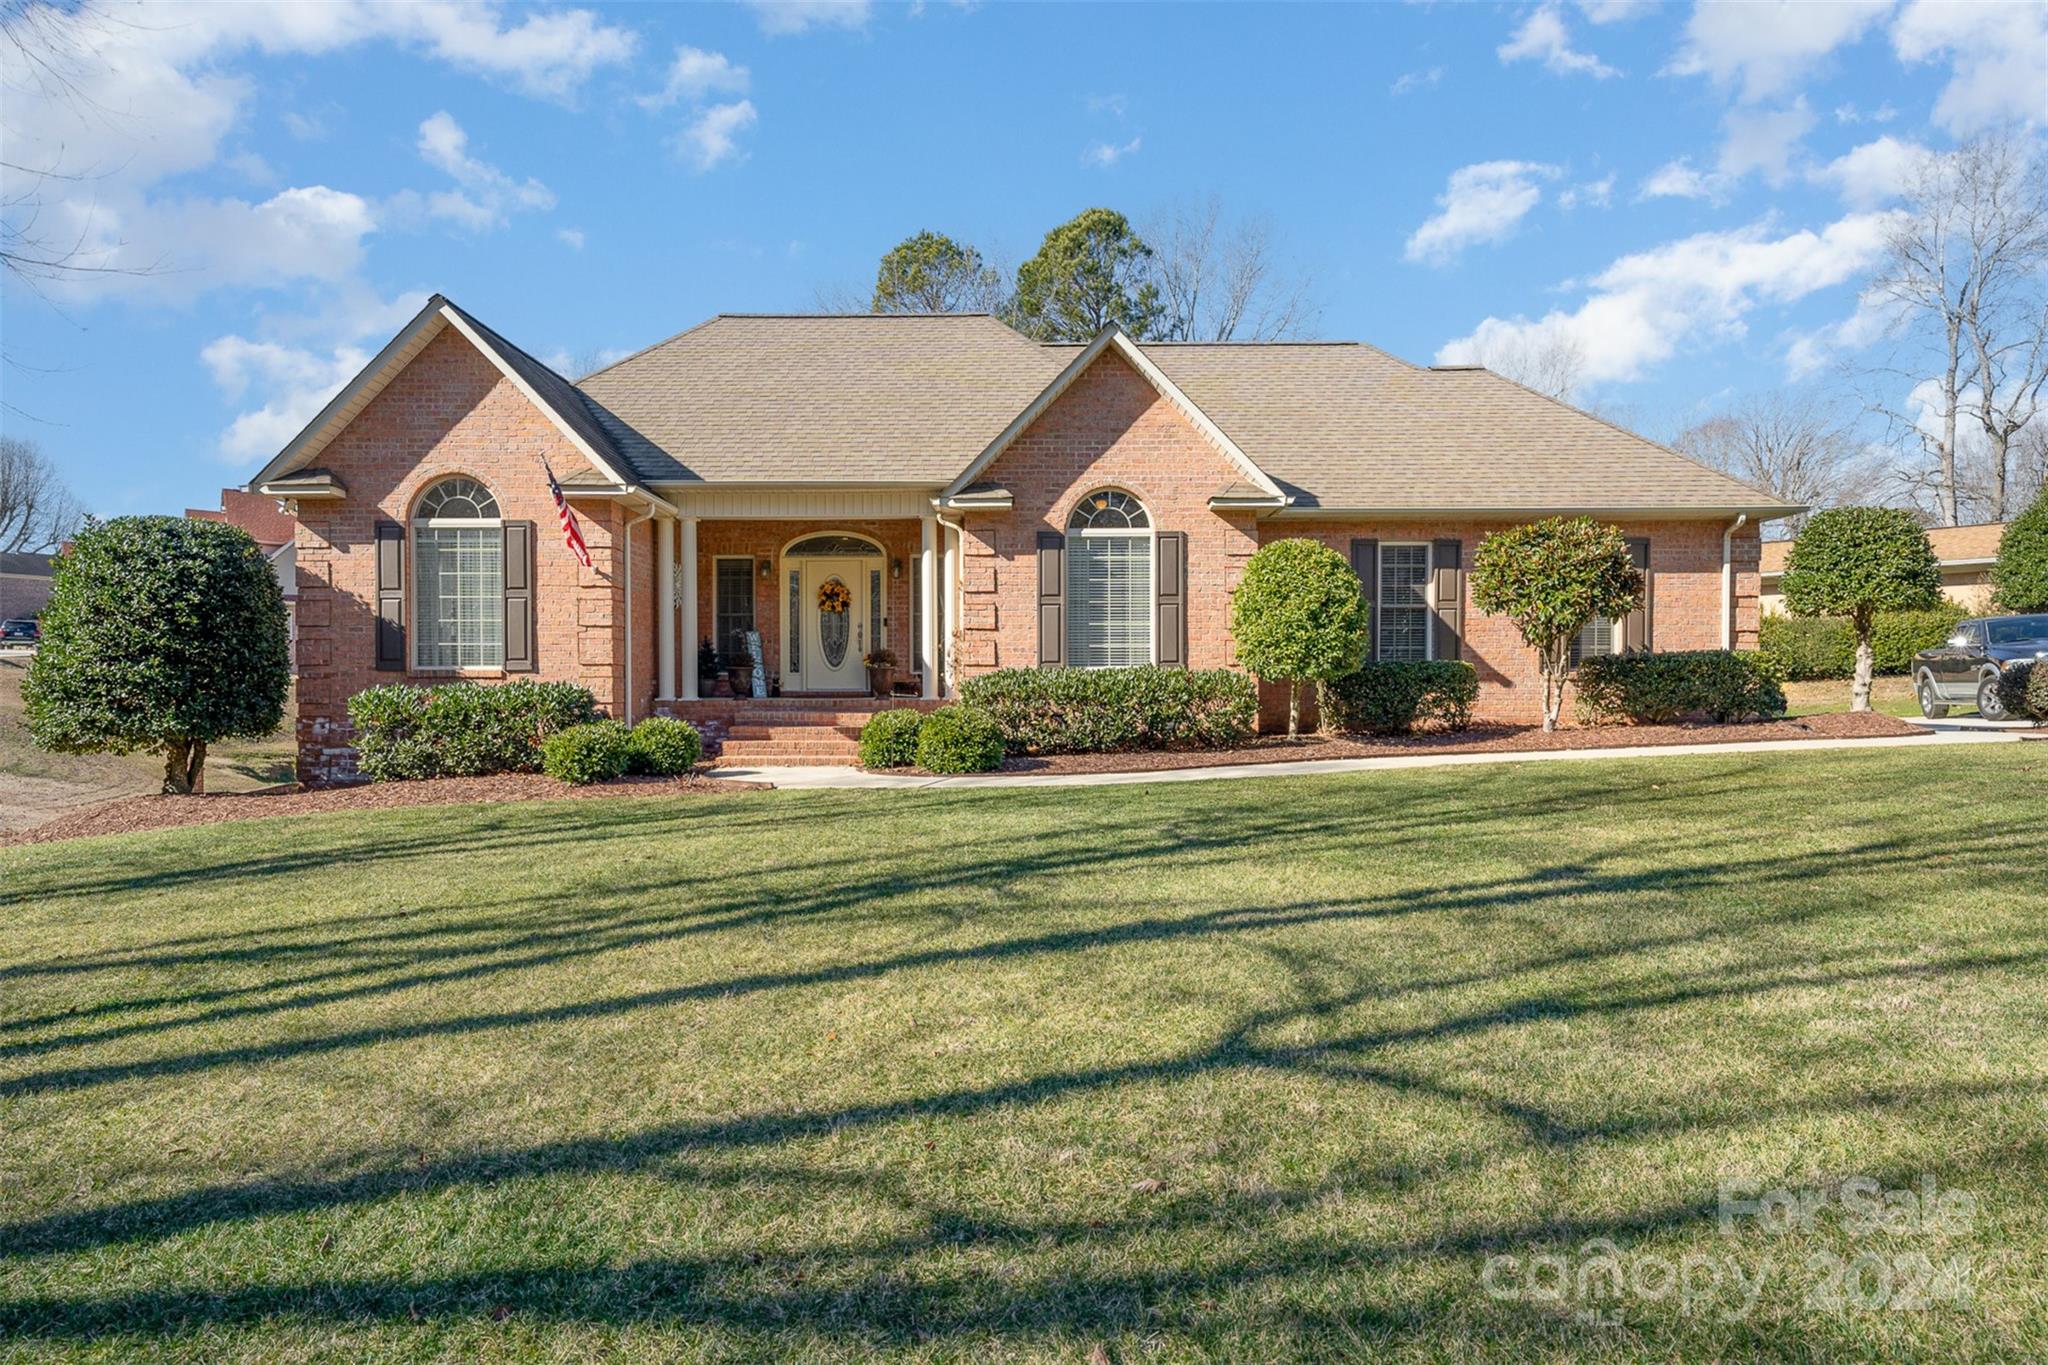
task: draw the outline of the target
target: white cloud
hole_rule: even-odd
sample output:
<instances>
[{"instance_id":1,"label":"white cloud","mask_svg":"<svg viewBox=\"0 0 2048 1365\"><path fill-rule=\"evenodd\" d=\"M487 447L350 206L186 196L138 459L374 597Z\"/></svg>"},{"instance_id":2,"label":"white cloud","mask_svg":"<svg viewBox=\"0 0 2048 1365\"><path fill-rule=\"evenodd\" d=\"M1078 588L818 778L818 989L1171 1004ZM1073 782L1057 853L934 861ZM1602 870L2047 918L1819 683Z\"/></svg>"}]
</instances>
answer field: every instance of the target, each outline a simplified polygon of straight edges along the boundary
<instances>
[{"instance_id":1,"label":"white cloud","mask_svg":"<svg viewBox=\"0 0 2048 1365\"><path fill-rule=\"evenodd\" d=\"M1587 383L1635 380L1687 347L1744 336L1747 316L1760 305L1788 303L1845 282L1867 270L1880 257L1890 214L1852 214L1817 232L1808 230L1772 237L1766 224L1700 234L1621 258L1585 284L1590 294L1576 310L1554 310L1539 319L1486 317L1473 332L1441 347L1436 358L1442 363L1471 363L1472 356L1493 346L1535 344L1556 336L1572 342L1584 356Z\"/></svg>"},{"instance_id":2,"label":"white cloud","mask_svg":"<svg viewBox=\"0 0 2048 1365\"><path fill-rule=\"evenodd\" d=\"M1795 335L1786 352L1787 377L1793 382L1803 381L1830 363L1840 351L1861 349L1876 342L1891 331L1900 318L1897 302L1878 291L1866 289L1859 298L1857 308L1849 317L1815 332Z\"/></svg>"},{"instance_id":3,"label":"white cloud","mask_svg":"<svg viewBox=\"0 0 2048 1365\"><path fill-rule=\"evenodd\" d=\"M1577 0L1578 7L1592 24L1602 25L1631 19L1652 9L1656 0Z\"/></svg>"},{"instance_id":4,"label":"white cloud","mask_svg":"<svg viewBox=\"0 0 2048 1365\"><path fill-rule=\"evenodd\" d=\"M2044 54L2048 54L2048 8L2037 3L1955 4L1915 0L1901 13L1891 32L1894 48L1901 60L1911 63L1929 61L1946 53L1952 61L1952 76L1934 105L1934 120L1950 132L1962 137L2009 119L2039 124L2048 113L2048 99L2044 99Z\"/></svg>"},{"instance_id":5,"label":"white cloud","mask_svg":"<svg viewBox=\"0 0 2048 1365\"><path fill-rule=\"evenodd\" d=\"M1397 97L1406 95L1418 90L1435 86L1441 81L1445 73L1445 68L1439 65L1416 71L1405 73L1393 82L1390 87L1390 94Z\"/></svg>"},{"instance_id":6,"label":"white cloud","mask_svg":"<svg viewBox=\"0 0 2048 1365\"><path fill-rule=\"evenodd\" d=\"M1871 208L1898 197L1917 164L1930 153L1919 144L1885 135L1871 142L1863 144L1829 163L1809 169L1807 179L1834 188L1851 208Z\"/></svg>"},{"instance_id":7,"label":"white cloud","mask_svg":"<svg viewBox=\"0 0 2048 1365\"><path fill-rule=\"evenodd\" d=\"M635 47L631 31L600 22L592 10L508 11L497 5L442 3L398 5L339 0L335 3L168 4L151 7L142 19L51 7L40 11L48 48L40 61L12 44L0 44L0 82L7 91L9 162L51 174L32 199L9 205L11 226L33 217L38 236L82 243L83 264L115 270L150 269L152 273L95 275L90 296L192 295L214 286L282 283L294 278L333 279L354 268L376 215L360 196L323 185L296 186L262 203L157 194L163 181L220 163L223 139L244 120L255 85L232 64L251 51L274 57L328 54L374 40L397 43L533 93L567 97L601 66L625 60ZM325 132L317 115L286 114L286 131L309 139ZM52 292L79 295L77 282L55 281ZM448 210L460 216L468 207L449 201Z\"/></svg>"},{"instance_id":8,"label":"white cloud","mask_svg":"<svg viewBox=\"0 0 2048 1365\"><path fill-rule=\"evenodd\" d=\"M1688 158L1680 157L1657 168L1639 186L1637 200L1665 197L1684 198L1716 198L1722 190L1711 176L1692 166Z\"/></svg>"},{"instance_id":9,"label":"white cloud","mask_svg":"<svg viewBox=\"0 0 2048 1365\"><path fill-rule=\"evenodd\" d=\"M301 141L315 141L323 139L329 134L324 119L317 115L310 115L294 111L286 111L281 118L290 136Z\"/></svg>"},{"instance_id":10,"label":"white cloud","mask_svg":"<svg viewBox=\"0 0 2048 1365\"><path fill-rule=\"evenodd\" d=\"M1784 3L1769 4L1696 4L1687 26L1686 42L1667 70L1675 74L1705 74L1723 86L1740 82L1742 100L1754 102L1797 87L1835 48L1857 39L1888 12L1894 0L1833 0L1829 3Z\"/></svg>"},{"instance_id":11,"label":"white cloud","mask_svg":"<svg viewBox=\"0 0 2048 1365\"><path fill-rule=\"evenodd\" d=\"M1498 59L1505 64L1527 59L1540 59L1548 70L1561 75L1582 74L1604 79L1620 73L1593 55L1576 51L1571 46L1562 12L1556 4L1545 4L1532 11L1508 41L1496 48Z\"/></svg>"},{"instance_id":12,"label":"white cloud","mask_svg":"<svg viewBox=\"0 0 2048 1365\"><path fill-rule=\"evenodd\" d=\"M1084 149L1081 157L1083 164L1103 169L1111 168L1124 158L1139 151L1142 145L1142 137L1135 136L1121 144L1098 142Z\"/></svg>"},{"instance_id":13,"label":"white cloud","mask_svg":"<svg viewBox=\"0 0 2048 1365\"><path fill-rule=\"evenodd\" d=\"M872 8L870 0L745 0L763 32L772 36L801 34L816 28L862 29L870 21Z\"/></svg>"},{"instance_id":14,"label":"white cloud","mask_svg":"<svg viewBox=\"0 0 2048 1365\"><path fill-rule=\"evenodd\" d=\"M1604 209L1610 206L1617 178L1614 172L1598 180L1578 183L1561 190L1556 197L1560 208L1567 210L1575 209L1581 206Z\"/></svg>"},{"instance_id":15,"label":"white cloud","mask_svg":"<svg viewBox=\"0 0 2048 1365\"><path fill-rule=\"evenodd\" d=\"M644 109L655 110L666 108L681 100L700 102L714 95L745 95L750 87L750 72L747 67L733 64L724 54L684 45L678 48L669 70L664 88L654 94L638 97L637 101Z\"/></svg>"},{"instance_id":16,"label":"white cloud","mask_svg":"<svg viewBox=\"0 0 2048 1365\"><path fill-rule=\"evenodd\" d=\"M521 182L469 153L467 134L450 114L441 110L420 123L416 145L423 160L451 177L459 188L429 195L426 211L477 232L505 225L511 211L547 211L556 205L555 195L533 177Z\"/></svg>"},{"instance_id":17,"label":"white cloud","mask_svg":"<svg viewBox=\"0 0 2048 1365\"><path fill-rule=\"evenodd\" d=\"M586 244L586 234L581 228L566 227L557 229L555 236L573 250L581 252Z\"/></svg>"},{"instance_id":18,"label":"white cloud","mask_svg":"<svg viewBox=\"0 0 2048 1365\"><path fill-rule=\"evenodd\" d=\"M1869 122L1881 124L1893 121L1897 116L1897 110L1888 102L1882 104L1876 109L1865 114L1852 101L1837 106L1833 111L1834 117L1838 123L1848 125Z\"/></svg>"},{"instance_id":19,"label":"white cloud","mask_svg":"<svg viewBox=\"0 0 2048 1365\"><path fill-rule=\"evenodd\" d=\"M1450 173L1445 193L1436 198L1441 211L1421 224L1405 243L1405 259L1439 265L1448 263L1471 244L1502 241L1513 234L1522 218L1542 199L1538 180L1555 178L1560 172L1557 166L1522 161L1504 160L1469 165Z\"/></svg>"},{"instance_id":20,"label":"white cloud","mask_svg":"<svg viewBox=\"0 0 2048 1365\"><path fill-rule=\"evenodd\" d=\"M1759 171L1770 185L1781 186L1791 178L1791 162L1797 146L1817 121L1802 96L1790 107L1775 111L1733 109L1724 117L1724 141L1719 154L1718 171L1731 180Z\"/></svg>"},{"instance_id":21,"label":"white cloud","mask_svg":"<svg viewBox=\"0 0 2048 1365\"><path fill-rule=\"evenodd\" d=\"M757 122L757 111L750 100L713 105L700 111L677 136L676 147L699 172L707 172L726 161L741 155L737 137Z\"/></svg>"},{"instance_id":22,"label":"white cloud","mask_svg":"<svg viewBox=\"0 0 2048 1365\"><path fill-rule=\"evenodd\" d=\"M227 463L244 466L275 454L368 362L374 350L367 342L379 342L424 306L426 294L404 294L385 302L358 291L345 291L332 311L305 324L324 335L320 340L252 339L235 333L217 338L201 350L201 360L226 399L239 404L254 395L257 405L238 414L221 433L216 452Z\"/></svg>"}]
</instances>

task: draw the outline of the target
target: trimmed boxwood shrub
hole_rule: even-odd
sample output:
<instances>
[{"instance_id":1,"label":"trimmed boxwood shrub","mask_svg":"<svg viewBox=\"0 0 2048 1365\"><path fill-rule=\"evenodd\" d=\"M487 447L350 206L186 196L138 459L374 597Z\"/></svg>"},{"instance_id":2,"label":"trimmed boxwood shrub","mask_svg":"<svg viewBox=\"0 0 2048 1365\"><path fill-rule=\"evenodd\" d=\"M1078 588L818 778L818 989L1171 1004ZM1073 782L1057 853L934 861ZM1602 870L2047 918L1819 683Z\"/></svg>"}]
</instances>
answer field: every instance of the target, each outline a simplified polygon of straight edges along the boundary
<instances>
[{"instance_id":1,"label":"trimmed boxwood shrub","mask_svg":"<svg viewBox=\"0 0 2048 1365\"><path fill-rule=\"evenodd\" d=\"M1591 656L1582 661L1574 676L1580 718L1591 723L1626 721L1642 724L1663 724L1700 715L1719 723L1780 717L1786 711L1786 699L1773 664L1758 653L1717 650Z\"/></svg>"},{"instance_id":2,"label":"trimmed boxwood shrub","mask_svg":"<svg viewBox=\"0 0 2048 1365\"><path fill-rule=\"evenodd\" d=\"M961 701L994 718L1010 751L1046 754L1100 752L1169 747L1218 748L1242 743L1255 729L1258 707L1256 684L1250 676L1231 669L1193 670L1145 666L1101 669L1005 669L973 678L961 686Z\"/></svg>"},{"instance_id":3,"label":"trimmed boxwood shrub","mask_svg":"<svg viewBox=\"0 0 2048 1365\"><path fill-rule=\"evenodd\" d=\"M2001 673L1998 684L1999 699L2010 717L2048 723L2048 669L2039 661L2029 660L2010 664Z\"/></svg>"},{"instance_id":4,"label":"trimmed boxwood shrub","mask_svg":"<svg viewBox=\"0 0 2048 1365\"><path fill-rule=\"evenodd\" d=\"M549 776L573 785L583 785L615 779L626 772L632 757L632 732L622 722L606 719L570 727L548 737L541 745L541 768Z\"/></svg>"},{"instance_id":5,"label":"trimmed boxwood shrub","mask_svg":"<svg viewBox=\"0 0 2048 1365\"><path fill-rule=\"evenodd\" d=\"M1769 614L1761 622L1759 638L1761 652L1768 656L1784 678L1793 681L1849 679L1854 673L1855 636L1852 624L1844 617L1795 618ZM1876 674L1910 673L1914 654L1921 650L1940 646L1969 614L1966 608L1947 602L1925 611L1877 612L1872 623L1873 666Z\"/></svg>"},{"instance_id":6,"label":"trimmed boxwood shrub","mask_svg":"<svg viewBox=\"0 0 2048 1365\"><path fill-rule=\"evenodd\" d=\"M540 745L551 734L597 718L595 699L586 687L564 682L520 681L502 684L453 683L434 687L387 685L369 688L352 696L347 704L360 770L374 781L413 780L441 776L470 776L535 771L541 767Z\"/></svg>"},{"instance_id":7,"label":"trimmed boxwood shrub","mask_svg":"<svg viewBox=\"0 0 2048 1365\"><path fill-rule=\"evenodd\" d=\"M2025 511L2008 523L2004 530L1996 559L1990 575L2000 609L2013 614L2048 611L2048 488L2044 488Z\"/></svg>"},{"instance_id":8,"label":"trimmed boxwood shrub","mask_svg":"<svg viewBox=\"0 0 2048 1365\"><path fill-rule=\"evenodd\" d=\"M988 714L968 706L947 706L926 716L919 728L916 749L916 764L933 773L973 773L991 771L999 767L1005 754L1004 738L996 722Z\"/></svg>"},{"instance_id":9,"label":"trimmed boxwood shrub","mask_svg":"<svg viewBox=\"0 0 2048 1365\"><path fill-rule=\"evenodd\" d=\"M1420 722L1445 730L1463 730L1469 725L1479 686L1475 666L1460 661L1374 661L1325 685L1321 701L1324 722L1337 730L1384 735L1408 733Z\"/></svg>"},{"instance_id":10,"label":"trimmed boxwood shrub","mask_svg":"<svg viewBox=\"0 0 2048 1365\"><path fill-rule=\"evenodd\" d=\"M629 740L628 771L639 775L672 776L688 773L701 758L702 744L700 733L687 722L673 717L648 717L632 728Z\"/></svg>"},{"instance_id":11,"label":"trimmed boxwood shrub","mask_svg":"<svg viewBox=\"0 0 2048 1365\"><path fill-rule=\"evenodd\" d=\"M921 711L909 707L878 712L863 727L860 735L859 760L862 767L871 769L906 767L916 764L919 733L925 717Z\"/></svg>"}]
</instances>

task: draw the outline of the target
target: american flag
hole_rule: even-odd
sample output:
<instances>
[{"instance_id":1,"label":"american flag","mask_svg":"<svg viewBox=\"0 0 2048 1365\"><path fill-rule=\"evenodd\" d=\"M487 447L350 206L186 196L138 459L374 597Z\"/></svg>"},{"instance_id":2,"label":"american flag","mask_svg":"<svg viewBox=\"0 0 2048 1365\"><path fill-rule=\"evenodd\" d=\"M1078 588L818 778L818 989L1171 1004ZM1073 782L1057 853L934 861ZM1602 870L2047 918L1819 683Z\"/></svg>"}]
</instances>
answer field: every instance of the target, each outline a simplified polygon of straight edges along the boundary
<instances>
[{"instance_id":1,"label":"american flag","mask_svg":"<svg viewBox=\"0 0 2048 1365\"><path fill-rule=\"evenodd\" d=\"M566 501L564 494L549 465L543 460L543 466L549 488L558 512L564 543L586 569L592 566L592 559L576 518Z\"/></svg>"}]
</instances>

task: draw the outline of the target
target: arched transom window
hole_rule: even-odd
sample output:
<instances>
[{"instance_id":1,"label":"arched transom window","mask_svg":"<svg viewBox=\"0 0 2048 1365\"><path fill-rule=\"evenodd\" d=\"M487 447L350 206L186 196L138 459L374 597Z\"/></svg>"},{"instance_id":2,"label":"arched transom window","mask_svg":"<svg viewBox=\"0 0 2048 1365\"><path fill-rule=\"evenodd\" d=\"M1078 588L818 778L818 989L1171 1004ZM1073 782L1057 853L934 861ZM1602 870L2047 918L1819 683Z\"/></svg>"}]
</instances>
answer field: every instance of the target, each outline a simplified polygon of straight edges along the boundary
<instances>
[{"instance_id":1,"label":"arched transom window","mask_svg":"<svg viewBox=\"0 0 2048 1365\"><path fill-rule=\"evenodd\" d=\"M504 665L504 531L497 499L477 480L456 475L433 484L420 498L413 517L415 666L422 668L496 668Z\"/></svg>"},{"instance_id":2,"label":"arched transom window","mask_svg":"<svg viewBox=\"0 0 2048 1365\"><path fill-rule=\"evenodd\" d=\"M1144 506L1128 493L1108 488L1087 494L1075 507L1069 519L1066 549L1068 662L1075 667L1118 667L1151 663L1153 655L1153 527Z\"/></svg>"}]
</instances>

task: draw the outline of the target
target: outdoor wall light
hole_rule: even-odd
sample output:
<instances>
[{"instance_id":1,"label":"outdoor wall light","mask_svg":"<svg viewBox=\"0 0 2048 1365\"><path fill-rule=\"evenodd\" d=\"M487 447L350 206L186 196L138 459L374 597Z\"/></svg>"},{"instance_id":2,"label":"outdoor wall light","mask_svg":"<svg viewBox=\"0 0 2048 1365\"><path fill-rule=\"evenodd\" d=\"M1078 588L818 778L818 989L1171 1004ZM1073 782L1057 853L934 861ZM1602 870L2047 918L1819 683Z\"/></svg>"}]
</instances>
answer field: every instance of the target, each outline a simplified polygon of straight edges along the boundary
<instances>
[{"instance_id":1,"label":"outdoor wall light","mask_svg":"<svg viewBox=\"0 0 2048 1365\"><path fill-rule=\"evenodd\" d=\"M901 580L903 573L903 560L899 557L891 559L890 570L892 581Z\"/></svg>"},{"instance_id":2,"label":"outdoor wall light","mask_svg":"<svg viewBox=\"0 0 2048 1365\"><path fill-rule=\"evenodd\" d=\"M770 580L772 576L772 566L769 560L763 559L758 562L758 578L764 582Z\"/></svg>"}]
</instances>

